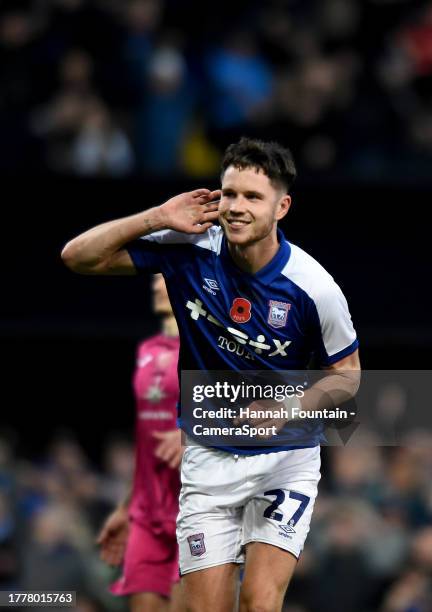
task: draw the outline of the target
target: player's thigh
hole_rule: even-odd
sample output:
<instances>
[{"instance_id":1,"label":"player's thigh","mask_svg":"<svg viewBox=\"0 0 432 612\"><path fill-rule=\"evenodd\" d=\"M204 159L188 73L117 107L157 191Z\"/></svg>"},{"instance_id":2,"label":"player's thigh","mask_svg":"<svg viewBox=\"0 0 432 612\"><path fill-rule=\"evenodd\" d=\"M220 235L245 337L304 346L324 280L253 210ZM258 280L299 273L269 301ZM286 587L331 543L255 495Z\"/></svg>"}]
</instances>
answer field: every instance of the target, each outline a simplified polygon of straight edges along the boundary
<instances>
[{"instance_id":1,"label":"player's thigh","mask_svg":"<svg viewBox=\"0 0 432 612\"><path fill-rule=\"evenodd\" d=\"M179 513L177 521L177 540L179 545L180 571L182 576L216 566L243 562L242 545L243 507L248 492L245 486L246 478L245 467L242 462L237 462L231 454L202 447L191 447L186 450L182 465L182 485L179 504Z\"/></svg>"},{"instance_id":2,"label":"player's thigh","mask_svg":"<svg viewBox=\"0 0 432 612\"><path fill-rule=\"evenodd\" d=\"M239 565L235 563L228 563L188 573L181 578L182 590L187 612L232 612L236 609L236 605L238 593L239 573Z\"/></svg>"},{"instance_id":3,"label":"player's thigh","mask_svg":"<svg viewBox=\"0 0 432 612\"><path fill-rule=\"evenodd\" d=\"M183 586L180 582L175 584L174 583L171 593L169 609L169 612L187 612L184 594L183 590Z\"/></svg>"},{"instance_id":4,"label":"player's thigh","mask_svg":"<svg viewBox=\"0 0 432 612\"><path fill-rule=\"evenodd\" d=\"M129 605L130 612L168 612L169 608L169 602L166 598L156 593L139 593L130 596Z\"/></svg>"},{"instance_id":5,"label":"player's thigh","mask_svg":"<svg viewBox=\"0 0 432 612\"><path fill-rule=\"evenodd\" d=\"M246 560L243 579L240 592L240 612L251 612L257 610L261 612L280 612L286 590L294 572L298 559L291 553L270 544L258 542L252 542L246 545Z\"/></svg>"}]
</instances>

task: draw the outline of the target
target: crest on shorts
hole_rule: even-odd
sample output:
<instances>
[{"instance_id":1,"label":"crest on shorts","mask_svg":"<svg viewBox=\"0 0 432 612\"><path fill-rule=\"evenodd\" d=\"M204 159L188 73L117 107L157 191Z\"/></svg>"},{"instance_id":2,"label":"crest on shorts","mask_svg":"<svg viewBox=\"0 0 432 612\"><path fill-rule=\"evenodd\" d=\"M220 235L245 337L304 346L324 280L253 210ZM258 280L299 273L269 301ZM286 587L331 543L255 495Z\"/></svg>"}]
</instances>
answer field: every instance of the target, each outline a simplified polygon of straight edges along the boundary
<instances>
[{"instance_id":1,"label":"crest on shorts","mask_svg":"<svg viewBox=\"0 0 432 612\"><path fill-rule=\"evenodd\" d=\"M190 550L192 556L200 556L206 552L204 540L204 536L203 532L198 534L195 534L187 538L189 544Z\"/></svg>"},{"instance_id":2,"label":"crest on shorts","mask_svg":"<svg viewBox=\"0 0 432 612\"><path fill-rule=\"evenodd\" d=\"M278 328L286 326L289 311L292 304L278 301L270 300L269 303L269 309L267 322L273 327Z\"/></svg>"}]
</instances>

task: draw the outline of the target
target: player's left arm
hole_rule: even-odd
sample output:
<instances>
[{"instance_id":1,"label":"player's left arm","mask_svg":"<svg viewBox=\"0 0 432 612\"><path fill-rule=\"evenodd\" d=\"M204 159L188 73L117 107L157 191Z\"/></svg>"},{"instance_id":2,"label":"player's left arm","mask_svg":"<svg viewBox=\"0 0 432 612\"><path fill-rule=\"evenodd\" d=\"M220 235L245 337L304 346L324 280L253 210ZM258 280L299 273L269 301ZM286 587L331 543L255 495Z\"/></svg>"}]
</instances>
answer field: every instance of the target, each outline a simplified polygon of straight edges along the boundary
<instances>
[{"instance_id":1,"label":"player's left arm","mask_svg":"<svg viewBox=\"0 0 432 612\"><path fill-rule=\"evenodd\" d=\"M293 415L301 410L315 411L320 410L331 410L352 399L357 393L360 383L361 369L358 348L358 343L349 312L347 302L338 285L332 281L326 285L316 298L316 312L318 316L315 323L317 342L317 349L316 354L321 363L323 377L303 393L302 397L294 396L285 401L283 407ZM274 427L273 431L280 431L289 419L278 418L268 419L247 419L251 425L269 428ZM277 412L282 406L275 401L254 402L249 409L273 409Z\"/></svg>"},{"instance_id":2,"label":"player's left arm","mask_svg":"<svg viewBox=\"0 0 432 612\"><path fill-rule=\"evenodd\" d=\"M293 414L293 409L312 411L331 410L352 399L356 394L360 385L361 369L358 348L353 353L328 366L323 368L323 378L314 384L310 389L306 390L301 398L294 396L282 403L275 400L267 400L254 402L248 407L252 410L258 410L262 409L273 410L277 413L282 407ZM247 420L252 427L263 427L269 430L274 426L274 431L280 431L287 422L296 418L294 415L291 419L279 418L251 418ZM246 420L236 419L234 423L238 424ZM263 438L272 437L268 436L256 436Z\"/></svg>"},{"instance_id":3,"label":"player's left arm","mask_svg":"<svg viewBox=\"0 0 432 612\"><path fill-rule=\"evenodd\" d=\"M356 394L359 388L361 375L361 367L358 348L353 353L328 366L322 368L327 374L319 381L308 390L304 394L300 401L302 410L316 410L331 409L353 398Z\"/></svg>"},{"instance_id":4,"label":"player's left arm","mask_svg":"<svg viewBox=\"0 0 432 612\"><path fill-rule=\"evenodd\" d=\"M347 371L351 370L353 371L357 371L361 370L360 358L358 348L353 353L341 359L335 363L329 366L325 366L321 369L332 371L332 370L341 371Z\"/></svg>"},{"instance_id":5,"label":"player's left arm","mask_svg":"<svg viewBox=\"0 0 432 612\"><path fill-rule=\"evenodd\" d=\"M100 556L103 561L109 565L115 566L119 565L123 561L129 530L129 524L128 509L130 498L129 494L126 500L120 503L110 515L106 519L97 537L96 542L100 547Z\"/></svg>"}]
</instances>

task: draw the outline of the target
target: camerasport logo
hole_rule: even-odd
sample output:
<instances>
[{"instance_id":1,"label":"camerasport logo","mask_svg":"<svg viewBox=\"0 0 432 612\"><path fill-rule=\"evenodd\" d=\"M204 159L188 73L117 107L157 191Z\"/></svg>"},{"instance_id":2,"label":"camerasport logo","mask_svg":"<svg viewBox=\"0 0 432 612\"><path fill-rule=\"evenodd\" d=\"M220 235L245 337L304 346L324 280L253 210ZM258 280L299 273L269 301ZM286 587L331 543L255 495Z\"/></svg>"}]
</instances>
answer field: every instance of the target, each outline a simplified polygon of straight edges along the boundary
<instances>
[{"instance_id":1,"label":"camerasport logo","mask_svg":"<svg viewBox=\"0 0 432 612\"><path fill-rule=\"evenodd\" d=\"M252 305L250 301L244 298L238 297L233 300L233 304L230 310L230 316L233 321L240 324L248 322L251 318L251 313Z\"/></svg>"}]
</instances>

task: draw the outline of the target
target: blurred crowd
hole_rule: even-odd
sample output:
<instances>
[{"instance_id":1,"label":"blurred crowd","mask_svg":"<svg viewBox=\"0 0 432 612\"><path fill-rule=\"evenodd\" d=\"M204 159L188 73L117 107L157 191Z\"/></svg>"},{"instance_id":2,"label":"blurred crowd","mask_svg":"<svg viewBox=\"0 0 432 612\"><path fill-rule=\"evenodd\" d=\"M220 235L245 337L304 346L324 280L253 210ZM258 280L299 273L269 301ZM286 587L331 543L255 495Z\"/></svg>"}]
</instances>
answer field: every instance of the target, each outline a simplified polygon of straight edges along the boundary
<instances>
[{"instance_id":1,"label":"blurred crowd","mask_svg":"<svg viewBox=\"0 0 432 612\"><path fill-rule=\"evenodd\" d=\"M62 432L55 436L43 456L31 458L20 456L14 443L14 434L7 432L0 437L0 591L13 589L73 591L77 593L77 612L125 611L124 602L108 594L107 585L117 575L99 560L95 540L103 521L116 504L126 496L130 487L133 463L133 448L126 438L108 440L99 468L93 466L83 449L71 433Z\"/></svg>"},{"instance_id":2,"label":"blurred crowd","mask_svg":"<svg viewBox=\"0 0 432 612\"><path fill-rule=\"evenodd\" d=\"M432 152L432 2L421 0L240 0L210 4L196 0L0 0L0 173L46 173L118 177L131 175L209 177L217 173L221 150L242 134L281 140L293 149L302 175L382 180L428 178Z\"/></svg>"},{"instance_id":3,"label":"blurred crowd","mask_svg":"<svg viewBox=\"0 0 432 612\"><path fill-rule=\"evenodd\" d=\"M323 474L309 537L287 596L284 612L432 612L432 440L429 434L406 448L369 445L323 449ZM84 449L72 435L64 432L56 435L42 457L24 458L17 449L10 431L0 437L0 590L15 589L77 590L79 612L124 611L124 601L108 594L107 586L116 574L99 561L95 539L103 520L120 499L124 498L129 486L133 463L133 447L130 441L120 438L107 441L104 454L98 466L93 465Z\"/></svg>"}]
</instances>

